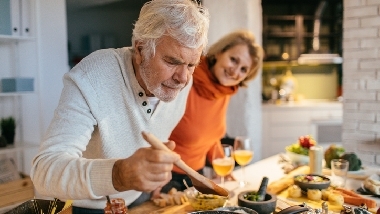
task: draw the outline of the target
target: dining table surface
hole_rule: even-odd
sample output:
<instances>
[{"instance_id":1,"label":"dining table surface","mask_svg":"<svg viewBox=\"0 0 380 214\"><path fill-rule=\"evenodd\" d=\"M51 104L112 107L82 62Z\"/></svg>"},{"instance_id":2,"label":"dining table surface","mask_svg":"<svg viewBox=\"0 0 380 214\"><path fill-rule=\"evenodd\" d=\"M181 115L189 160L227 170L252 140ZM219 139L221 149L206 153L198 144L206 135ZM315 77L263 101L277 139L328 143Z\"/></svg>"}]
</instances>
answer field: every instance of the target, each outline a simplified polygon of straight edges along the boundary
<instances>
[{"instance_id":1,"label":"dining table surface","mask_svg":"<svg viewBox=\"0 0 380 214\"><path fill-rule=\"evenodd\" d=\"M273 156L266 158L246 166L244 168L238 167L231 173L236 180L237 181L226 181L223 187L230 191L230 198L226 206L238 206L238 193L249 190L258 190L264 176L269 179L268 183L279 180L288 174L283 170L283 165L280 161L283 154L278 154ZM374 173L380 173L380 169L375 167L369 167L365 166L363 170L354 173L348 174L346 182L345 189L349 189L355 191L360 188L365 178ZM151 213L188 213L195 210L192 210L190 205L186 206L183 206L183 208L179 209L170 208L168 212L164 212L166 210L159 207L155 207L153 206L146 210L150 209ZM366 195L363 195L363 197L367 197L371 199L375 200L378 206L380 205L380 198ZM137 207L130 210L128 214L133 214L141 212L141 208ZM249 183L243 187L240 186L238 181L242 180L245 176L245 180ZM214 179L215 182L220 185L220 179ZM324 170L324 174L328 173L328 171ZM328 177L330 175L325 175Z\"/></svg>"}]
</instances>

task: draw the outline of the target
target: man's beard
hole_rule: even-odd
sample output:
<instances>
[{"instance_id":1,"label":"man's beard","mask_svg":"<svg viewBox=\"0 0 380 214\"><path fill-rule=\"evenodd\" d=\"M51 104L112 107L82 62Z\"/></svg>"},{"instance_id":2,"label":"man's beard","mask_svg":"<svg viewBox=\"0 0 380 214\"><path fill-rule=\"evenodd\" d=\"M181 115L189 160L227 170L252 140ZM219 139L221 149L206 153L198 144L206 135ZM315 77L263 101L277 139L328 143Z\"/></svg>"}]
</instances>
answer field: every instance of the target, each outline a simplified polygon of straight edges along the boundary
<instances>
[{"instance_id":1,"label":"man's beard","mask_svg":"<svg viewBox=\"0 0 380 214\"><path fill-rule=\"evenodd\" d=\"M144 60L141 64L140 68L140 72L142 79L144 82L147 88L147 90L160 100L165 102L169 102L174 100L178 94L179 92L186 84L174 83L176 82L172 79L165 80L164 82L156 82L159 78L159 74L157 72L153 71L149 65L149 61L148 60ZM173 89L170 89L164 86L167 86Z\"/></svg>"}]
</instances>

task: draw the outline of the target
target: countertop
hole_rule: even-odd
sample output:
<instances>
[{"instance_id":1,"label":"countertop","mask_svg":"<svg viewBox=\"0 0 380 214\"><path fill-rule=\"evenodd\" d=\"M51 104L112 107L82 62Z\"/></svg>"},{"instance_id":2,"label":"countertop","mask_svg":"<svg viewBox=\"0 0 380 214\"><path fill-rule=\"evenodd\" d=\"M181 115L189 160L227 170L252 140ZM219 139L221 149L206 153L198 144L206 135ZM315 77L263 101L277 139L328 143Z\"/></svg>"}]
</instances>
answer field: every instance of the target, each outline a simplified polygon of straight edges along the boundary
<instances>
[{"instance_id":1,"label":"countertop","mask_svg":"<svg viewBox=\"0 0 380 214\"><path fill-rule=\"evenodd\" d=\"M263 101L262 106L265 110L265 108L298 108L298 107L302 108L307 107L326 108L342 108L342 102L337 100L319 99L314 99L316 100L310 99L305 99L307 100L295 101L288 101L286 102L282 101L270 102L272 101L264 102Z\"/></svg>"}]
</instances>

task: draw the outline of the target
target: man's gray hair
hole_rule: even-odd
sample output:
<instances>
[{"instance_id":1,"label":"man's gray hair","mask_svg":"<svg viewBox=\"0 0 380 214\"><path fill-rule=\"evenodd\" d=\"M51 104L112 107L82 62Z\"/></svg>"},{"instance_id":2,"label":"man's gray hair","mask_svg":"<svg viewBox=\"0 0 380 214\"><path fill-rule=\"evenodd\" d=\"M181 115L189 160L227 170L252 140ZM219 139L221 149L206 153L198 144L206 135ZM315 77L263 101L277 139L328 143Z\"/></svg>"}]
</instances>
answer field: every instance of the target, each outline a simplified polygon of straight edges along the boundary
<instances>
[{"instance_id":1,"label":"man's gray hair","mask_svg":"<svg viewBox=\"0 0 380 214\"><path fill-rule=\"evenodd\" d=\"M184 46L190 48L197 48L202 47L203 51L207 45L207 36L209 25L209 15L208 10L193 0L153 0L144 4L140 12L139 17L134 26L132 41L132 45L134 45L136 40L142 42L145 50L143 52L145 57L150 57L154 55L157 41L164 35L170 36Z\"/></svg>"}]
</instances>

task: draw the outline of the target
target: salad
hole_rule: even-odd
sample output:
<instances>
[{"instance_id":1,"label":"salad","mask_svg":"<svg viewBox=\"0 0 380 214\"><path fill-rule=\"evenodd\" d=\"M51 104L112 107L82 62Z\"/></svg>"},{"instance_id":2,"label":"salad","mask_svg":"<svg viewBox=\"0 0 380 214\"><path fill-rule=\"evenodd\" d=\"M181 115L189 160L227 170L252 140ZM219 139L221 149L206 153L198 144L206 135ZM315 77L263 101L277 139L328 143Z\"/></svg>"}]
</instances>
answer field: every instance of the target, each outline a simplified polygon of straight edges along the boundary
<instances>
[{"instance_id":1,"label":"salad","mask_svg":"<svg viewBox=\"0 0 380 214\"><path fill-rule=\"evenodd\" d=\"M306 136L300 136L297 141L297 142L286 147L286 149L287 151L302 155L304 155L308 156L310 147L311 147L318 144L317 143L312 136L308 135L304 135Z\"/></svg>"}]
</instances>

